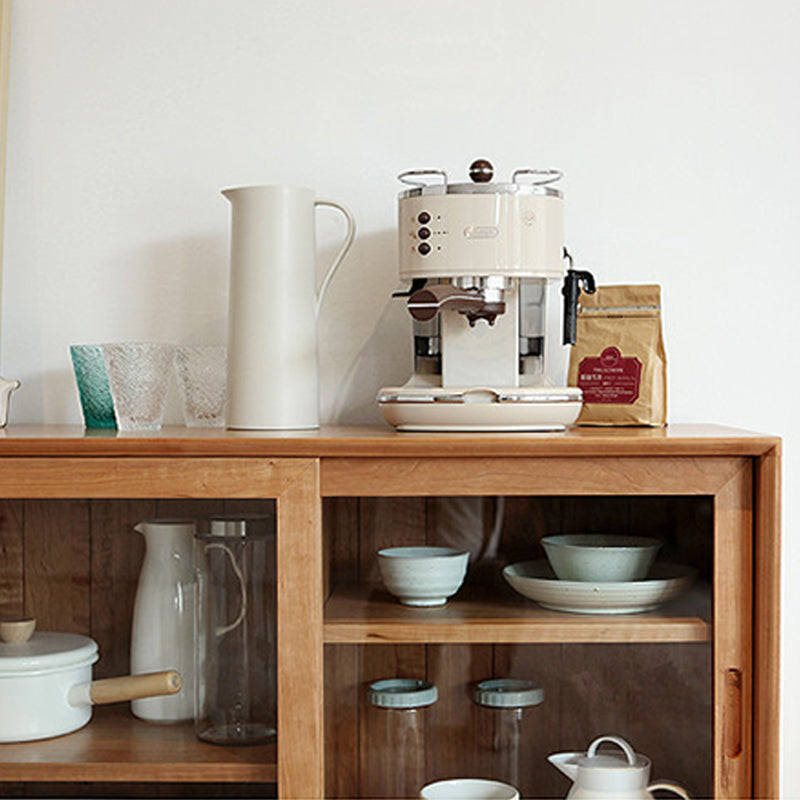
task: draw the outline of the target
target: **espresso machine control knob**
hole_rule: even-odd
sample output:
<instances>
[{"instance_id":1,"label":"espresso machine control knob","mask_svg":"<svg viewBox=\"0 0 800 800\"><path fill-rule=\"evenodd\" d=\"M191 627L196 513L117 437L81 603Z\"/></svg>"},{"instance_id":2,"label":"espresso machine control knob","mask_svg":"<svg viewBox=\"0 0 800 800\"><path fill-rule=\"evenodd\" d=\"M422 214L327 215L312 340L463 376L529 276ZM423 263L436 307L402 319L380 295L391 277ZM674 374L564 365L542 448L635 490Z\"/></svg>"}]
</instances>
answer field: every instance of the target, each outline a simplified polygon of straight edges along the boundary
<instances>
[{"instance_id":1,"label":"espresso machine control knob","mask_svg":"<svg viewBox=\"0 0 800 800\"><path fill-rule=\"evenodd\" d=\"M482 159L477 159L470 165L469 172L470 179L476 183L487 183L492 180L494 172L493 166L488 160Z\"/></svg>"}]
</instances>

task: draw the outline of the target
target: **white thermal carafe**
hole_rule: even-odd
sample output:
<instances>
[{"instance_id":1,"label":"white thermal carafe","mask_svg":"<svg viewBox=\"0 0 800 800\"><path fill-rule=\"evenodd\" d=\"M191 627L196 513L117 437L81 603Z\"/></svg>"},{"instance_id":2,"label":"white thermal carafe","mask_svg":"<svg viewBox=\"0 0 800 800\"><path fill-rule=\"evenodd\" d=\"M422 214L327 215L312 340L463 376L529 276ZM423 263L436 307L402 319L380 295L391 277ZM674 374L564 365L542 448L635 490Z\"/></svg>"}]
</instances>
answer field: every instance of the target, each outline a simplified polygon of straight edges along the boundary
<instances>
[{"instance_id":1,"label":"white thermal carafe","mask_svg":"<svg viewBox=\"0 0 800 800\"><path fill-rule=\"evenodd\" d=\"M319 307L330 280L353 241L355 225L352 215L344 206L334 201L317 199L312 189L287 186L245 186L221 191L232 204L228 338L227 400L227 427L234 429L312 429L319 426L319 401L317 341L317 318ZM340 211L347 220L346 238L318 291L316 284L315 209L326 205Z\"/></svg>"}]
</instances>

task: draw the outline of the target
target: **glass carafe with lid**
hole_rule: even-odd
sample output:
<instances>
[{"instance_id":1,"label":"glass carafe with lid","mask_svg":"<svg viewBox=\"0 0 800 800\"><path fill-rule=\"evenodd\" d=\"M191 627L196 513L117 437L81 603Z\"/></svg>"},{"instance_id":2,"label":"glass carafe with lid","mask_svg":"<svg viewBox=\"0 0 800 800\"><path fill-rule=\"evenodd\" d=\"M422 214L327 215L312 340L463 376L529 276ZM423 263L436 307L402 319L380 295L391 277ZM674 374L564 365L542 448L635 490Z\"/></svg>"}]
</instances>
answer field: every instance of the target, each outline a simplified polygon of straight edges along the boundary
<instances>
[{"instance_id":1,"label":"glass carafe with lid","mask_svg":"<svg viewBox=\"0 0 800 800\"><path fill-rule=\"evenodd\" d=\"M202 740L218 744L246 744L267 741L275 737L277 726L276 700L275 567L274 517L259 515L215 516L200 522L195 539L195 555L197 578L195 734Z\"/></svg>"}]
</instances>

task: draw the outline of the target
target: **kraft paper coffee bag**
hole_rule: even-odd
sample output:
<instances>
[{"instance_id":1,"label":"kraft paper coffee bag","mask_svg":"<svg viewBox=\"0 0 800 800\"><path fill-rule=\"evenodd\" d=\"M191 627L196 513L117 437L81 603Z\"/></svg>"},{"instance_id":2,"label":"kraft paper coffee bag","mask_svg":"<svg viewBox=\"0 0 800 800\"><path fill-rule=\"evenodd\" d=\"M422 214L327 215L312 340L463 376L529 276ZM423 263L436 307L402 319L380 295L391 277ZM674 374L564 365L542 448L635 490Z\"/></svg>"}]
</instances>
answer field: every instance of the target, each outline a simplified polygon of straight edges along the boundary
<instances>
[{"instance_id":1,"label":"kraft paper coffee bag","mask_svg":"<svg viewBox=\"0 0 800 800\"><path fill-rule=\"evenodd\" d=\"M571 351L568 383L583 390L584 404L577 425L662 426L666 424L666 358L662 334L660 285L622 285L598 287L596 294L582 294L578 311L576 344Z\"/></svg>"}]
</instances>

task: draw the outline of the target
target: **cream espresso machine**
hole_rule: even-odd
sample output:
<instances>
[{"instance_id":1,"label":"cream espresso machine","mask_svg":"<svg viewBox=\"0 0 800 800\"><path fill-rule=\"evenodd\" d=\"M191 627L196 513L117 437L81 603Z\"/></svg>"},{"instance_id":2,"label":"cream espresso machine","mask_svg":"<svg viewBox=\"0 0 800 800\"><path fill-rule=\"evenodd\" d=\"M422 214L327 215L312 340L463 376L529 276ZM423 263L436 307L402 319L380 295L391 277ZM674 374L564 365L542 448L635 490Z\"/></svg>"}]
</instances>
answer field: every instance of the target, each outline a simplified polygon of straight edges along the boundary
<instances>
[{"instance_id":1,"label":"cream espresso machine","mask_svg":"<svg viewBox=\"0 0 800 800\"><path fill-rule=\"evenodd\" d=\"M563 176L556 170L518 169L507 183L493 183L493 166L481 158L470 166L471 183L449 183L445 172L438 170L416 170L402 173L398 180L412 187L399 194L399 276L410 288L393 296L405 297L414 325L414 374L404 386L381 388L377 400L388 423L403 431L558 431L575 421L582 407L581 390L566 386L548 351L548 298L560 287L563 298L562 344L574 344L579 292L595 292L594 280L590 272L574 270L563 244L563 194L552 186Z\"/></svg>"}]
</instances>

